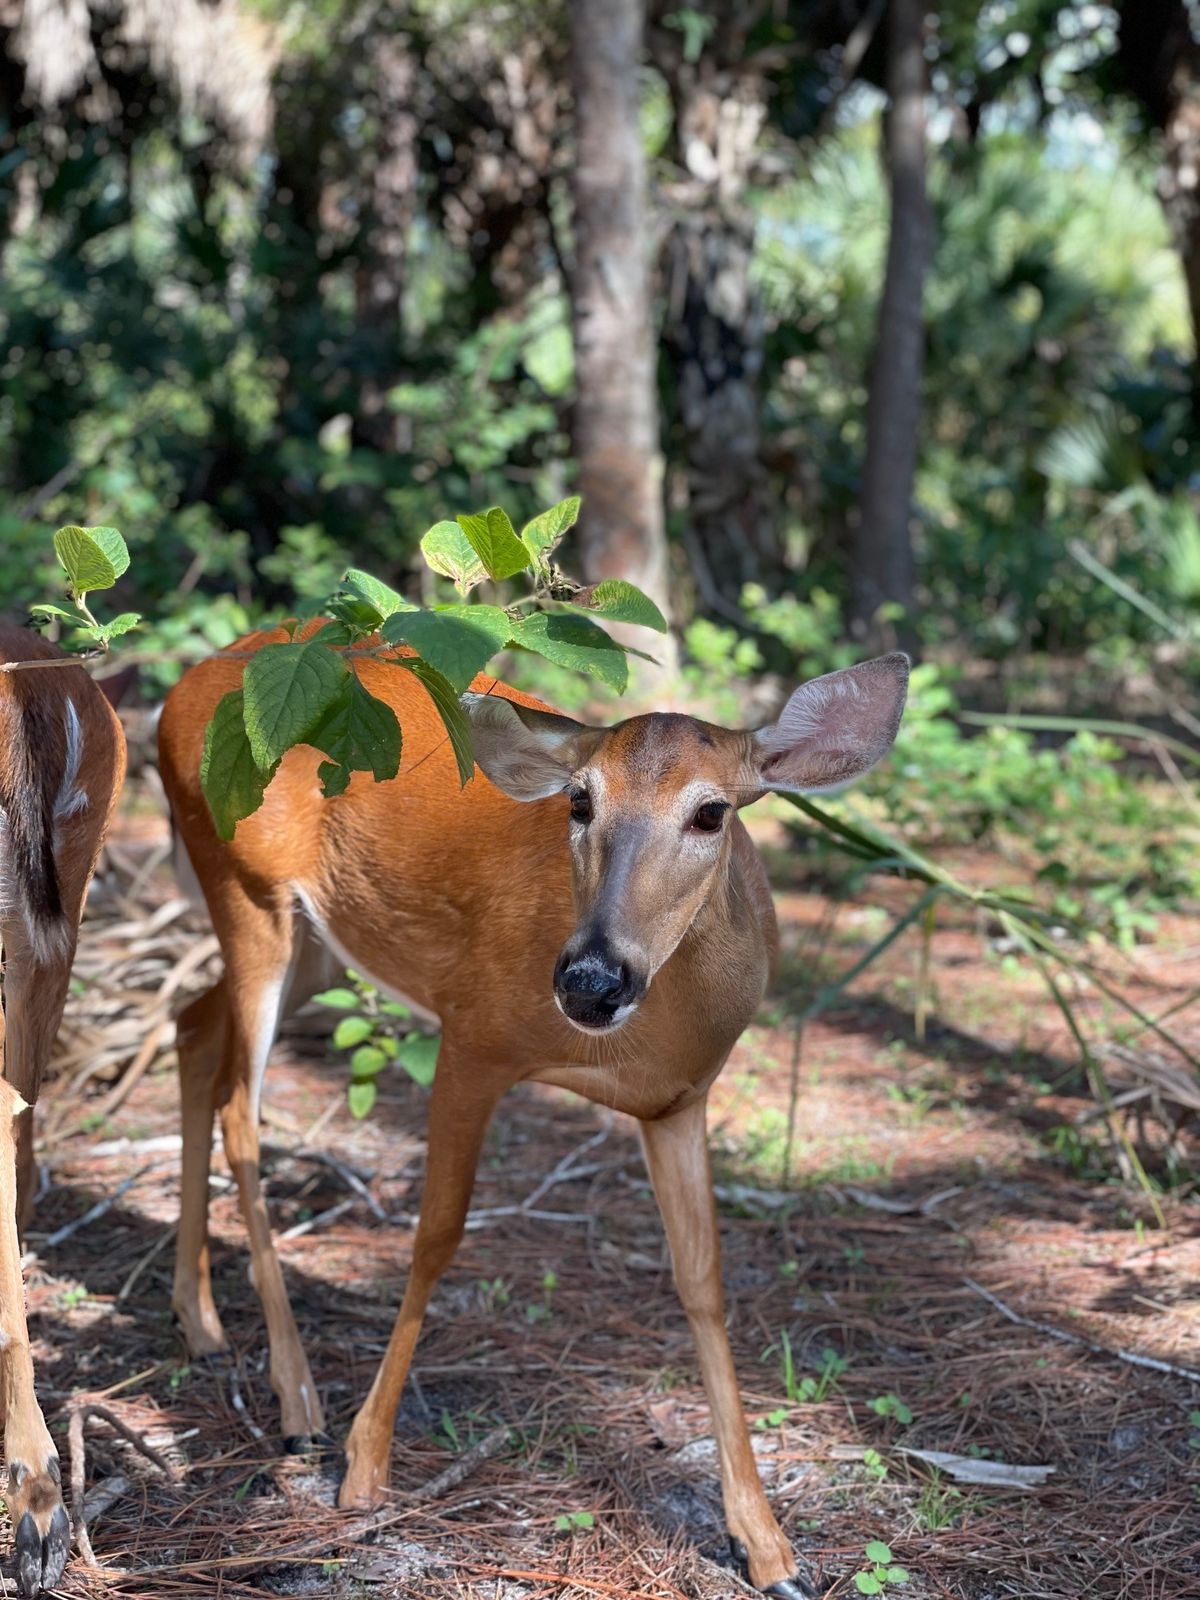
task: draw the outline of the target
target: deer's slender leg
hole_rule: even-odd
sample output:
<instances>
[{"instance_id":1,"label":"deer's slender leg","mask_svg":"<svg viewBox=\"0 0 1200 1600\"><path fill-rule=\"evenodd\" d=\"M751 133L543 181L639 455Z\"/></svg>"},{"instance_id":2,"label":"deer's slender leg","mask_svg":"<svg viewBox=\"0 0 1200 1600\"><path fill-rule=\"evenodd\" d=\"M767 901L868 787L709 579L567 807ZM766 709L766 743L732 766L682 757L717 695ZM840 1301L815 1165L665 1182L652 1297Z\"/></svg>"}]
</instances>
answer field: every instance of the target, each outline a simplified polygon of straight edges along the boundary
<instances>
[{"instance_id":1,"label":"deer's slender leg","mask_svg":"<svg viewBox=\"0 0 1200 1600\"><path fill-rule=\"evenodd\" d=\"M36 1168L33 1156L34 1108L39 1095L42 1076L56 1037L68 989L75 942L72 935L66 948L46 958L36 960L17 919L8 919L0 930L0 940L7 954L5 1004L12 1022L5 1047L4 1077L16 1090L28 1107L15 1120L16 1199L18 1227L23 1231L30 1221L36 1182Z\"/></svg>"},{"instance_id":2,"label":"deer's slender leg","mask_svg":"<svg viewBox=\"0 0 1200 1600\"><path fill-rule=\"evenodd\" d=\"M752 1582L760 1588L785 1600L800 1600L814 1592L798 1574L795 1557L768 1504L755 1463L725 1326L718 1232L706 1138L705 1103L703 1097L672 1116L641 1125L646 1160L670 1245L676 1283L694 1338L718 1447L724 1506L729 1534L744 1550Z\"/></svg>"},{"instance_id":3,"label":"deer's slender leg","mask_svg":"<svg viewBox=\"0 0 1200 1600\"><path fill-rule=\"evenodd\" d=\"M25 1309L25 1299L16 1216L17 1195L15 1119L27 1113L22 1098L8 1083L0 1080L0 1407L4 1420L4 1444L8 1475L6 1498L14 1530L18 1580L22 1595L31 1596L56 1584L65 1566L71 1543L71 1527L62 1500L58 1456L37 1401Z\"/></svg>"},{"instance_id":4,"label":"deer's slender leg","mask_svg":"<svg viewBox=\"0 0 1200 1600\"><path fill-rule=\"evenodd\" d=\"M409 1278L389 1344L370 1391L353 1424L346 1445L347 1469L338 1500L343 1509L377 1505L387 1487L391 1444L397 1410L428 1302L436 1283L453 1258L461 1238L472 1191L479 1152L500 1088L483 1073L458 1070L468 1065L443 1041L429 1108L425 1183Z\"/></svg>"},{"instance_id":5,"label":"deer's slender leg","mask_svg":"<svg viewBox=\"0 0 1200 1600\"><path fill-rule=\"evenodd\" d=\"M257 1120L261 1085L287 987L293 944L291 901L268 907L255 901L232 879L208 899L227 967L220 989L204 999L201 1014L185 1013L185 1036L180 1062L183 1084L185 1152L188 1162L181 1220L176 1308L202 1349L221 1349L220 1319L206 1320L207 1255L205 1245L207 1205L207 1140L210 1136L213 1089L221 1117L224 1149L238 1186L240 1207L248 1233L254 1282L267 1319L272 1387L280 1402L282 1429L288 1449L304 1449L313 1436L324 1433L324 1416L287 1296L281 1265L274 1249L261 1182ZM191 1024L198 1030L189 1043L186 1030ZM213 1060L219 1048L214 1081Z\"/></svg>"},{"instance_id":6,"label":"deer's slender leg","mask_svg":"<svg viewBox=\"0 0 1200 1600\"><path fill-rule=\"evenodd\" d=\"M172 1303L191 1356L211 1355L226 1349L227 1340L212 1295L209 1247L207 1229L212 1136L218 1078L226 1045L227 1019L224 979L184 1009L177 1021L177 1045L182 1121L182 1161L180 1218L177 1238Z\"/></svg>"}]
</instances>

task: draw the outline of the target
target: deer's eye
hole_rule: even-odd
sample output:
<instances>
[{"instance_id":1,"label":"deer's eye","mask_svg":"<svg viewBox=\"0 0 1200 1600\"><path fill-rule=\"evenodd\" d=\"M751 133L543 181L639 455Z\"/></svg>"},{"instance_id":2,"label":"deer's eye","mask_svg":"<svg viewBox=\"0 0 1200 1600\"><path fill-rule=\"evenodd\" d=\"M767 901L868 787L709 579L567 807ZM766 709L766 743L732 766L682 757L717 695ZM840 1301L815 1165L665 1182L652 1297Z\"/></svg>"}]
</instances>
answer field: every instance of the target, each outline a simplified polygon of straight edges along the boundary
<instances>
[{"instance_id":1,"label":"deer's eye","mask_svg":"<svg viewBox=\"0 0 1200 1600\"><path fill-rule=\"evenodd\" d=\"M727 812L731 807L724 801L708 801L698 807L689 826L698 831L708 833L714 833L720 830Z\"/></svg>"},{"instance_id":2,"label":"deer's eye","mask_svg":"<svg viewBox=\"0 0 1200 1600\"><path fill-rule=\"evenodd\" d=\"M570 802L570 813L573 820L586 824L592 820L593 812L591 798L587 790L582 788L574 788L568 791L568 795Z\"/></svg>"}]
</instances>

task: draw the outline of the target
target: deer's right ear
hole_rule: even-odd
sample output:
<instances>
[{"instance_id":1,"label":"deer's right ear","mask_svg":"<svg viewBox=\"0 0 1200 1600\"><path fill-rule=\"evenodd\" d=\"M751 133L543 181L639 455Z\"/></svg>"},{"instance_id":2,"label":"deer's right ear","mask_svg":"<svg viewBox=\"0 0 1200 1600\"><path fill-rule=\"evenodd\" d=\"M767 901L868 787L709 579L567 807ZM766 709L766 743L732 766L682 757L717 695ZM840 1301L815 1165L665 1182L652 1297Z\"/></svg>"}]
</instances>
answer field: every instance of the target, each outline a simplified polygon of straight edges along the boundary
<instances>
[{"instance_id":1,"label":"deer's right ear","mask_svg":"<svg viewBox=\"0 0 1200 1600\"><path fill-rule=\"evenodd\" d=\"M561 792L580 761L594 730L566 716L535 710L496 695L465 693L460 700L470 720L475 761L488 779L512 799L531 802Z\"/></svg>"}]
</instances>

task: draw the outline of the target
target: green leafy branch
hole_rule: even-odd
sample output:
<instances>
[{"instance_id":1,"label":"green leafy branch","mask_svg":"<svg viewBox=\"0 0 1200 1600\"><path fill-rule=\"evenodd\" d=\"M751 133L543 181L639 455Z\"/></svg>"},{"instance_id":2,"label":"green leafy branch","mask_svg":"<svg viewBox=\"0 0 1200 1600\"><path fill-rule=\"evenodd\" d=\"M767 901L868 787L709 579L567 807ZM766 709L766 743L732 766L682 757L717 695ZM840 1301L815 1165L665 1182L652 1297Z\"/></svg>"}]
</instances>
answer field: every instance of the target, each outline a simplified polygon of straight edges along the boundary
<instances>
[{"instance_id":1,"label":"green leafy branch","mask_svg":"<svg viewBox=\"0 0 1200 1600\"><path fill-rule=\"evenodd\" d=\"M112 588L129 567L130 558L124 539L116 528L103 526L90 528L68 525L57 529L53 539L56 555L68 578L69 605L39 604L30 608L34 614L65 621L77 628L92 645L102 653L107 651L112 641L139 625L140 617L137 613L122 613L106 624L98 621L87 604L87 594Z\"/></svg>"},{"instance_id":2,"label":"green leafy branch","mask_svg":"<svg viewBox=\"0 0 1200 1600\"><path fill-rule=\"evenodd\" d=\"M67 578L68 600L66 604L42 603L31 606L30 612L41 619L62 621L74 629L91 648L87 655L105 655L113 641L138 625L141 617L136 613L123 613L106 623L96 619L87 602L88 594L112 588L129 567L130 558L124 539L116 528L104 526L88 528L67 524L56 531L53 540L56 556ZM5 670L18 670L62 665L61 658L6 663Z\"/></svg>"},{"instance_id":3,"label":"green leafy branch","mask_svg":"<svg viewBox=\"0 0 1200 1600\"><path fill-rule=\"evenodd\" d=\"M328 620L307 638L296 638L297 623L288 624L290 639L260 647L247 662L242 688L222 697L207 730L200 779L220 837L231 839L239 821L257 810L283 756L298 744L313 747L326 757L317 770L326 797L344 793L354 772L369 772L378 781L394 777L399 769L403 735L392 707L366 690L354 669L356 659L373 658L414 674L430 696L450 739L462 784L473 772L470 729L458 697L501 650L519 648L600 679L620 693L627 686L629 647L618 643L599 625L600 621L638 624L665 633L667 624L655 603L633 585L614 578L586 588L567 577L555 563L556 548L579 516L580 497L569 497L531 520L518 534L500 506L436 523L419 542L427 566L454 583L461 602L419 607L370 574L351 568L324 608ZM530 592L508 607L467 599L484 581L503 582L525 574Z\"/></svg>"}]
</instances>

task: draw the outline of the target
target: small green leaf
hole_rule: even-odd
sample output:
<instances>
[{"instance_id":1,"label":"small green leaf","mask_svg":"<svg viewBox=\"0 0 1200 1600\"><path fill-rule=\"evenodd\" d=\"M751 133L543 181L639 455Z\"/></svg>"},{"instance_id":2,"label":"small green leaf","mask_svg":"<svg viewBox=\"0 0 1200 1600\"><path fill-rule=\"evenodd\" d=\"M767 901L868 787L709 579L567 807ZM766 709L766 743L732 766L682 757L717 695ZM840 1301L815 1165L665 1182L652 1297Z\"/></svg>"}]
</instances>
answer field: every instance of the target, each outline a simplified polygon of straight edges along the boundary
<instances>
[{"instance_id":1,"label":"small green leaf","mask_svg":"<svg viewBox=\"0 0 1200 1600\"><path fill-rule=\"evenodd\" d=\"M888 1567L886 1575L886 1581L890 1583L901 1584L906 1584L909 1580L909 1573L907 1569L902 1566L896 1565Z\"/></svg>"},{"instance_id":2,"label":"small green leaf","mask_svg":"<svg viewBox=\"0 0 1200 1600\"><path fill-rule=\"evenodd\" d=\"M262 803L264 792L278 766L277 760L264 769L256 763L245 727L243 691L229 691L220 701L206 729L200 772L201 787L213 817L218 836L227 841L232 840L237 822L256 811Z\"/></svg>"},{"instance_id":3,"label":"small green leaf","mask_svg":"<svg viewBox=\"0 0 1200 1600\"><path fill-rule=\"evenodd\" d=\"M439 1036L411 1034L401 1042L397 1054L397 1060L413 1080L423 1087L428 1088L434 1080L440 1044Z\"/></svg>"},{"instance_id":4,"label":"small green leaf","mask_svg":"<svg viewBox=\"0 0 1200 1600\"><path fill-rule=\"evenodd\" d=\"M554 1526L556 1531L563 1532L571 1531L572 1525L571 1517L567 1514L560 1514L556 1516Z\"/></svg>"},{"instance_id":5,"label":"small green leaf","mask_svg":"<svg viewBox=\"0 0 1200 1600\"><path fill-rule=\"evenodd\" d=\"M327 990L312 996L313 1002L333 1009L344 1010L351 1010L357 1008L360 1003L359 997L351 989L339 987Z\"/></svg>"},{"instance_id":6,"label":"small green leaf","mask_svg":"<svg viewBox=\"0 0 1200 1600\"><path fill-rule=\"evenodd\" d=\"M377 1096L377 1088L374 1081L352 1082L348 1088L347 1096L349 1109L353 1117L360 1120L366 1117L374 1106Z\"/></svg>"},{"instance_id":7,"label":"small green leaf","mask_svg":"<svg viewBox=\"0 0 1200 1600\"><path fill-rule=\"evenodd\" d=\"M401 729L394 710L385 702L370 694L353 672L347 671L320 721L309 733L306 741L331 758L319 766L318 773L325 797L344 793L353 771L370 772L377 782L395 778L398 771L402 747Z\"/></svg>"},{"instance_id":8,"label":"small green leaf","mask_svg":"<svg viewBox=\"0 0 1200 1600\"><path fill-rule=\"evenodd\" d=\"M577 592L571 604L593 617L644 626L665 634L668 625L660 610L653 600L634 585L624 580L610 579Z\"/></svg>"},{"instance_id":9,"label":"small green leaf","mask_svg":"<svg viewBox=\"0 0 1200 1600\"><path fill-rule=\"evenodd\" d=\"M411 1015L411 1009L402 1002L386 1001L379 1002L379 1010L382 1014L402 1019L408 1019Z\"/></svg>"},{"instance_id":10,"label":"small green leaf","mask_svg":"<svg viewBox=\"0 0 1200 1600\"><path fill-rule=\"evenodd\" d=\"M433 701L449 737L457 766L460 784L464 785L473 777L474 765L470 726L453 685L441 674L420 658L398 658L394 664L412 672L420 680Z\"/></svg>"},{"instance_id":11,"label":"small green leaf","mask_svg":"<svg viewBox=\"0 0 1200 1600\"><path fill-rule=\"evenodd\" d=\"M468 542L477 554L487 573L493 580L503 580L529 568L532 563L531 553L517 536L510 520L501 507L492 507L481 513L461 515L456 519Z\"/></svg>"},{"instance_id":12,"label":"small green leaf","mask_svg":"<svg viewBox=\"0 0 1200 1600\"><path fill-rule=\"evenodd\" d=\"M248 662L243 678L246 729L255 761L264 768L298 744L307 743L311 734L331 712L348 675L345 660L319 642L294 641L264 645Z\"/></svg>"},{"instance_id":13,"label":"small green leaf","mask_svg":"<svg viewBox=\"0 0 1200 1600\"><path fill-rule=\"evenodd\" d=\"M865 1546L864 1553L868 1560L881 1564L888 1564L892 1559L892 1553L889 1546L884 1542L876 1540L869 1543Z\"/></svg>"},{"instance_id":14,"label":"small green leaf","mask_svg":"<svg viewBox=\"0 0 1200 1600\"><path fill-rule=\"evenodd\" d=\"M396 591L364 571L352 568L344 573L341 582L341 591L368 608L375 616L374 628L397 611L413 609L412 604Z\"/></svg>"},{"instance_id":15,"label":"small green leaf","mask_svg":"<svg viewBox=\"0 0 1200 1600\"><path fill-rule=\"evenodd\" d=\"M339 1049L348 1049L361 1043L371 1036L372 1024L368 1018L356 1015L343 1018L338 1022L333 1035L333 1045Z\"/></svg>"},{"instance_id":16,"label":"small green leaf","mask_svg":"<svg viewBox=\"0 0 1200 1600\"><path fill-rule=\"evenodd\" d=\"M375 1077L388 1063L388 1055L376 1045L359 1045L350 1059L352 1077L356 1082Z\"/></svg>"},{"instance_id":17,"label":"small green leaf","mask_svg":"<svg viewBox=\"0 0 1200 1600\"><path fill-rule=\"evenodd\" d=\"M545 558L550 555L563 536L577 521L582 503L580 496L573 496L565 499L535 517L522 528L520 536L522 542L535 558Z\"/></svg>"},{"instance_id":18,"label":"small green leaf","mask_svg":"<svg viewBox=\"0 0 1200 1600\"><path fill-rule=\"evenodd\" d=\"M65 606L51 603L32 604L29 609L32 614L61 619L73 625L93 631L94 625L82 610L69 604Z\"/></svg>"},{"instance_id":19,"label":"small green leaf","mask_svg":"<svg viewBox=\"0 0 1200 1600\"><path fill-rule=\"evenodd\" d=\"M141 619L139 613L123 613L100 627L98 631L99 636L106 642L123 635L139 625Z\"/></svg>"},{"instance_id":20,"label":"small green leaf","mask_svg":"<svg viewBox=\"0 0 1200 1600\"><path fill-rule=\"evenodd\" d=\"M584 1510L573 1513L573 1520L576 1527L584 1529L589 1529L593 1527L595 1522L594 1514L588 1511Z\"/></svg>"},{"instance_id":21,"label":"small green leaf","mask_svg":"<svg viewBox=\"0 0 1200 1600\"><path fill-rule=\"evenodd\" d=\"M565 612L537 612L513 626L512 641L559 665L579 670L601 679L619 692L623 692L628 682L628 667L624 650L597 625L583 616Z\"/></svg>"},{"instance_id":22,"label":"small green leaf","mask_svg":"<svg viewBox=\"0 0 1200 1600\"><path fill-rule=\"evenodd\" d=\"M855 1575L855 1586L861 1594L870 1595L878 1595L883 1593L883 1586L879 1578L869 1572L860 1572Z\"/></svg>"},{"instance_id":23,"label":"small green leaf","mask_svg":"<svg viewBox=\"0 0 1200 1600\"><path fill-rule=\"evenodd\" d=\"M486 574L482 561L458 523L451 521L440 521L430 528L420 541L420 547L427 565L436 572L451 579L463 595L485 578Z\"/></svg>"},{"instance_id":24,"label":"small green leaf","mask_svg":"<svg viewBox=\"0 0 1200 1600\"><path fill-rule=\"evenodd\" d=\"M395 614L383 624L382 637L389 643L403 642L410 645L461 693L508 640L514 626L504 611L495 606L476 604L426 610L416 609Z\"/></svg>"},{"instance_id":25,"label":"small green leaf","mask_svg":"<svg viewBox=\"0 0 1200 1600\"><path fill-rule=\"evenodd\" d=\"M77 596L111 587L129 566L129 554L123 538L115 528L103 526L90 528L68 525L57 530L53 540L57 556L67 575L73 594Z\"/></svg>"}]
</instances>

